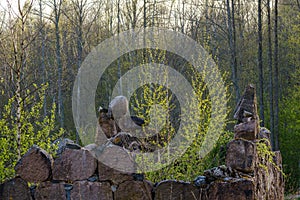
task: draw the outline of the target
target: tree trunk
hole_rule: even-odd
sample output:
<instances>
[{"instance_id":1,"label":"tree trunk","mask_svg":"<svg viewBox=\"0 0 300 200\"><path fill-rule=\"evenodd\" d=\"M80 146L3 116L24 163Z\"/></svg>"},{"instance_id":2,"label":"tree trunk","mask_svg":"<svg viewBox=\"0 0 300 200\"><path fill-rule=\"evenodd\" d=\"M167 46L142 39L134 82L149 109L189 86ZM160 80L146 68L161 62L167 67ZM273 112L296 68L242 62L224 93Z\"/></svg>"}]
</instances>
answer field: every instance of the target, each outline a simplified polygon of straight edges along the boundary
<instances>
[{"instance_id":1,"label":"tree trunk","mask_svg":"<svg viewBox=\"0 0 300 200\"><path fill-rule=\"evenodd\" d=\"M234 4L232 0L231 3L232 11L230 8L230 4L229 0L226 0L227 13L228 27L228 38L230 50L231 60L232 78L232 82L233 82L236 99L236 103L238 103L239 99L239 91L237 77L237 69L236 50L236 41L235 26L233 29L234 23Z\"/></svg>"},{"instance_id":2,"label":"tree trunk","mask_svg":"<svg viewBox=\"0 0 300 200\"><path fill-rule=\"evenodd\" d=\"M269 75L269 97L270 115L270 130L272 135L271 138L272 146L274 149L275 143L274 141L277 139L274 137L274 121L273 102L273 76L272 57L272 47L271 28L271 15L270 4L270 0L267 0L267 14L268 32L268 57Z\"/></svg>"},{"instance_id":3,"label":"tree trunk","mask_svg":"<svg viewBox=\"0 0 300 200\"><path fill-rule=\"evenodd\" d=\"M258 0L258 62L259 80L259 103L260 109L259 107L260 112L261 126L264 126L264 99L263 95L264 89L263 90L264 85L263 74L263 68L262 53L263 49L262 51L262 7L261 9L262 4L261 0Z\"/></svg>"},{"instance_id":4,"label":"tree trunk","mask_svg":"<svg viewBox=\"0 0 300 200\"><path fill-rule=\"evenodd\" d=\"M274 9L275 14L274 27L274 45L275 43L274 50L274 94L274 137L278 139L274 141L274 150L279 150L279 115L278 117L279 111L279 80L278 75L279 77L278 62L278 0L275 0Z\"/></svg>"}]
</instances>

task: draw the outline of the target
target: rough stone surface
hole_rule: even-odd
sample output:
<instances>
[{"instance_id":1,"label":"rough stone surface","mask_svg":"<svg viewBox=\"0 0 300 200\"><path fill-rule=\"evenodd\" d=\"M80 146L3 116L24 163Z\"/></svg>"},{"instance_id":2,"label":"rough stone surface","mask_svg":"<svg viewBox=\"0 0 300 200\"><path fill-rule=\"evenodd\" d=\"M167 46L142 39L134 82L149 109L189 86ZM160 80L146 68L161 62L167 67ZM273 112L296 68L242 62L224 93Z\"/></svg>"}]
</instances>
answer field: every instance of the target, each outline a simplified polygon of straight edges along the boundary
<instances>
[{"instance_id":1,"label":"rough stone surface","mask_svg":"<svg viewBox=\"0 0 300 200\"><path fill-rule=\"evenodd\" d=\"M44 182L40 183L36 189L35 195L35 199L38 200L66 200L66 196L65 192L64 183L54 183L47 181L49 182Z\"/></svg>"},{"instance_id":2,"label":"rough stone surface","mask_svg":"<svg viewBox=\"0 0 300 200\"><path fill-rule=\"evenodd\" d=\"M56 180L63 180L68 181L83 180L87 179L95 173L97 167L97 163L95 159L91 153L87 150L83 149L72 149L66 148L60 156L60 157L56 158L54 162L53 169L53 179Z\"/></svg>"},{"instance_id":3,"label":"rough stone surface","mask_svg":"<svg viewBox=\"0 0 300 200\"><path fill-rule=\"evenodd\" d=\"M109 183L107 182L95 182L81 181L77 181L73 184L73 188L70 193L71 195L70 194L71 199L78 200L76 199L85 200L113 200L113 195L112 190Z\"/></svg>"},{"instance_id":4,"label":"rough stone surface","mask_svg":"<svg viewBox=\"0 0 300 200\"><path fill-rule=\"evenodd\" d=\"M258 128L258 121L253 119L253 120L235 125L234 129L235 135L235 139L239 139L240 138L248 140L255 140L257 138Z\"/></svg>"},{"instance_id":5,"label":"rough stone surface","mask_svg":"<svg viewBox=\"0 0 300 200\"><path fill-rule=\"evenodd\" d=\"M255 167L255 163L257 158L256 146L253 142L241 139L237 139L239 140L233 140L228 143L227 146L226 164L227 166L242 172L249 173L249 172L253 172Z\"/></svg>"},{"instance_id":6,"label":"rough stone surface","mask_svg":"<svg viewBox=\"0 0 300 200\"><path fill-rule=\"evenodd\" d=\"M115 199L122 200L152 200L152 184L146 181L125 181L118 186L116 191L115 194Z\"/></svg>"},{"instance_id":7,"label":"rough stone surface","mask_svg":"<svg viewBox=\"0 0 300 200\"><path fill-rule=\"evenodd\" d=\"M255 169L255 187L256 185L255 192L257 198L266 199L274 199L283 200L284 198L284 182L283 175L281 172L282 168L281 161L281 156L280 152L277 151L272 159L273 159L273 163L268 161L270 155L269 154L266 158L260 157L258 161L257 166Z\"/></svg>"},{"instance_id":8,"label":"rough stone surface","mask_svg":"<svg viewBox=\"0 0 300 200\"><path fill-rule=\"evenodd\" d=\"M199 189L197 187L190 183L178 181L166 180L168 181L163 181L159 183L158 184L155 189L155 199L158 200L163 200L167 199L178 200L189 199L194 200L201 199L202 194L201 194Z\"/></svg>"},{"instance_id":9,"label":"rough stone surface","mask_svg":"<svg viewBox=\"0 0 300 200\"><path fill-rule=\"evenodd\" d=\"M132 157L131 156L130 152L121 147L112 144L107 146L100 152L95 152L98 157L98 170L99 180L102 181L111 181L115 184L118 184L127 180L133 180L133 176L131 174L135 172L136 170L136 165Z\"/></svg>"},{"instance_id":10,"label":"rough stone surface","mask_svg":"<svg viewBox=\"0 0 300 200\"><path fill-rule=\"evenodd\" d=\"M256 94L255 87L251 84L246 87L246 88L243 95L240 100L235 110L234 118L238 120L238 123L242 122L246 119L247 121L247 118L258 119L257 113Z\"/></svg>"},{"instance_id":11,"label":"rough stone surface","mask_svg":"<svg viewBox=\"0 0 300 200\"><path fill-rule=\"evenodd\" d=\"M214 200L235 200L233 199L240 200L254 200L254 185L252 181L251 180L241 179L233 179L227 182L225 181L217 181L211 184L207 192L207 199Z\"/></svg>"},{"instance_id":12,"label":"rough stone surface","mask_svg":"<svg viewBox=\"0 0 300 200\"><path fill-rule=\"evenodd\" d=\"M104 135L108 138L110 138L117 134L117 130L115 121L109 116L108 115L104 110L100 110L98 121L100 126L98 128L95 140L96 140L96 144L101 144L100 134L106 134Z\"/></svg>"},{"instance_id":13,"label":"rough stone surface","mask_svg":"<svg viewBox=\"0 0 300 200\"><path fill-rule=\"evenodd\" d=\"M51 174L51 168L53 163L53 159L52 158L48 153L37 146L34 145L34 146L30 148L27 152L18 162L15 167L16 173L23 179L29 182L38 182L45 181L50 178Z\"/></svg>"},{"instance_id":14,"label":"rough stone surface","mask_svg":"<svg viewBox=\"0 0 300 200\"><path fill-rule=\"evenodd\" d=\"M27 184L23 179L19 178L14 178L0 185L0 199L3 200L26 200L30 200L32 199L30 193L30 191Z\"/></svg>"},{"instance_id":15,"label":"rough stone surface","mask_svg":"<svg viewBox=\"0 0 300 200\"><path fill-rule=\"evenodd\" d=\"M261 127L259 132L258 135L258 139L265 139L263 138L270 140L270 137L271 133L267 128L263 127Z\"/></svg>"}]
</instances>

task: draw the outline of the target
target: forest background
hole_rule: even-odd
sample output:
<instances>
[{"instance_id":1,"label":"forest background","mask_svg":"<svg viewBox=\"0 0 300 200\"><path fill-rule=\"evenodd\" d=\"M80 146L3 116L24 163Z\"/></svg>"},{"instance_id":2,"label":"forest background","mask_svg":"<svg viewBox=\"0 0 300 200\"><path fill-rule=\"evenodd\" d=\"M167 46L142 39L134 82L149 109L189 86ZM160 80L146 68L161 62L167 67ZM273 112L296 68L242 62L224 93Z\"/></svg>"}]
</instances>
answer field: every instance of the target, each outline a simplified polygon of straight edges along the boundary
<instances>
[{"instance_id":1,"label":"forest background","mask_svg":"<svg viewBox=\"0 0 300 200\"><path fill-rule=\"evenodd\" d=\"M14 175L13 166L19 157L25 153L31 145L37 144L49 151L53 151L52 142L59 137L69 137L80 144L80 139L75 129L72 112L72 89L78 71L84 59L93 48L106 39L127 30L155 26L169 29L183 33L202 45L215 61L224 77L228 93L228 112L226 129L212 153L204 160L196 162L203 164L203 168L222 163L222 154L219 150L232 138L233 122L232 118L234 109L246 85L252 83L256 85L259 105L258 104L261 125L270 128L273 150L280 150L283 156L283 165L286 181L286 192L296 192L300 185L300 79L300 0L258 0L254 1L236 0L89 0L40 0L12 1L1 1L0 12L0 167L1 182ZM99 106L108 107L111 91L119 77L133 66L132 61L142 63L144 57L138 57L140 52L132 52L110 66L109 75L101 79L95 107ZM157 52L155 56L149 51L148 57L162 63L171 58L174 65L181 66L187 64L171 56ZM197 175L193 172L187 177L173 174L184 173L183 168L174 171L166 170L159 177L177 177L181 179L187 179Z\"/></svg>"}]
</instances>

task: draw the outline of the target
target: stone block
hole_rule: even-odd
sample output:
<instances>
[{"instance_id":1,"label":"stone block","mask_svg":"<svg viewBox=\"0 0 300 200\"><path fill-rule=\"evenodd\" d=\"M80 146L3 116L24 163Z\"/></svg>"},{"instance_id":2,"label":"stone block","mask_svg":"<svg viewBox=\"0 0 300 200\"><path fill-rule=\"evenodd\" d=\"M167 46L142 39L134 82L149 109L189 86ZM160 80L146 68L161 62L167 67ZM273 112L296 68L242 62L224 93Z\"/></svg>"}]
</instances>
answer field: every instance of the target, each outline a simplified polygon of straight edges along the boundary
<instances>
[{"instance_id":1,"label":"stone block","mask_svg":"<svg viewBox=\"0 0 300 200\"><path fill-rule=\"evenodd\" d=\"M13 200L31 200L30 190L27 184L27 182L20 178L14 178L0 185L0 199L3 200Z\"/></svg>"},{"instance_id":2,"label":"stone block","mask_svg":"<svg viewBox=\"0 0 300 200\"><path fill-rule=\"evenodd\" d=\"M226 161L226 166L230 167L239 171L246 173L253 172L256 165L257 155L256 147L255 143L252 142L247 140L239 139L237 140L233 140L227 144Z\"/></svg>"},{"instance_id":3,"label":"stone block","mask_svg":"<svg viewBox=\"0 0 300 200\"><path fill-rule=\"evenodd\" d=\"M54 183L47 181L48 182L44 182L40 183L36 189L35 195L35 199L38 200L66 200L66 194L64 185L63 181L62 183Z\"/></svg>"},{"instance_id":4,"label":"stone block","mask_svg":"<svg viewBox=\"0 0 300 200\"><path fill-rule=\"evenodd\" d=\"M74 181L73 187L70 193L70 198L76 200L76 199L85 200L113 200L113 195L112 190L109 183L107 182L98 182L80 181L76 181L75 183Z\"/></svg>"},{"instance_id":5,"label":"stone block","mask_svg":"<svg viewBox=\"0 0 300 200\"><path fill-rule=\"evenodd\" d=\"M178 181L168 180L167 181L163 181L159 183L158 184L155 188L155 199L157 200L161 200L170 199L174 200L191 199L200 200L202 195L199 191L201 190L192 184L187 182Z\"/></svg>"},{"instance_id":6,"label":"stone block","mask_svg":"<svg viewBox=\"0 0 300 200\"><path fill-rule=\"evenodd\" d=\"M250 121L238 124L234 126L235 138L236 139L243 138L241 139L251 140L255 140L257 138L258 130L258 121L256 120L250 120Z\"/></svg>"},{"instance_id":7,"label":"stone block","mask_svg":"<svg viewBox=\"0 0 300 200\"><path fill-rule=\"evenodd\" d=\"M51 175L51 169L53 162L53 160L51 156L45 151L37 146L34 145L34 146L30 148L27 152L18 162L15 167L16 173L23 179L29 182L40 182L45 181L49 179Z\"/></svg>"},{"instance_id":8,"label":"stone block","mask_svg":"<svg viewBox=\"0 0 300 200\"><path fill-rule=\"evenodd\" d=\"M136 164L131 156L130 152L126 150L121 147L114 145L108 145L100 152L94 152L97 156L98 160L98 170L99 180L102 181L112 181L113 183L118 185L120 183L125 181L134 180L134 179L132 175L136 170Z\"/></svg>"},{"instance_id":9,"label":"stone block","mask_svg":"<svg viewBox=\"0 0 300 200\"><path fill-rule=\"evenodd\" d=\"M217 181L212 183L208 189L207 194L207 199L212 200L231 200L235 199L240 200L254 200L255 198L255 188L253 183L251 180L243 179L232 179L229 181Z\"/></svg>"},{"instance_id":10,"label":"stone block","mask_svg":"<svg viewBox=\"0 0 300 200\"><path fill-rule=\"evenodd\" d=\"M81 180L85 180L87 179L95 173L97 167L97 163L95 158L88 150L84 149L72 149L66 148L59 157L55 159L53 167L53 179L56 180L72 181Z\"/></svg>"},{"instance_id":11,"label":"stone block","mask_svg":"<svg viewBox=\"0 0 300 200\"><path fill-rule=\"evenodd\" d=\"M119 185L115 193L115 199L122 200L129 200L127 199L134 200L152 200L152 191L153 187L152 184L146 181L125 181Z\"/></svg>"}]
</instances>

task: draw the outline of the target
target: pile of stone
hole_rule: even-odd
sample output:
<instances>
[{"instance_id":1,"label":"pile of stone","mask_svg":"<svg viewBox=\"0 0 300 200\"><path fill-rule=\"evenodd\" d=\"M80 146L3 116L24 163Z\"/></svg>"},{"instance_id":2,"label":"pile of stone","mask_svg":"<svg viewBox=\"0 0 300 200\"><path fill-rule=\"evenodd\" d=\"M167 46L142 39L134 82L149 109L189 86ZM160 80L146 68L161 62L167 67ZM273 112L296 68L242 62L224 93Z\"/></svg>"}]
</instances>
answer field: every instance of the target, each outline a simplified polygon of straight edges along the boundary
<instances>
[{"instance_id":1,"label":"pile of stone","mask_svg":"<svg viewBox=\"0 0 300 200\"><path fill-rule=\"evenodd\" d=\"M104 145L91 144L85 147L81 147L70 140L65 139L59 142L59 148L55 160L47 152L34 145L19 161L15 167L17 177L0 185L0 199L7 200L15 199L20 200L75 200L79 199L94 200L162 200L169 199L222 200L238 199L242 200L269 199L284 200L284 183L282 171L280 152L269 152L261 153L259 149L260 145L265 145L270 149L270 133L267 129L259 127L259 118L257 114L255 91L254 86L248 85L234 115L238 122L234 129L235 134L234 139L227 144L226 165L219 166L205 171L203 175L198 177L192 183L173 180L168 180L155 184L145 180L143 174L136 174L136 164L132 155L122 140L109 142ZM101 125L110 140L115 140L122 135L124 142L133 139L117 130L114 120L111 124ZM102 117L113 121L107 110ZM28 183L32 184L28 188Z\"/></svg>"},{"instance_id":2,"label":"pile of stone","mask_svg":"<svg viewBox=\"0 0 300 200\"><path fill-rule=\"evenodd\" d=\"M134 199L152 199L152 184L144 180L143 175L134 173L135 164L127 151L120 147L115 145L106 146L101 155L102 156L111 159L105 159L127 168L128 173L122 172L108 166L97 160L95 156L90 150L91 144L85 148L75 144L69 140L63 140L64 146L60 146L58 157L54 159L45 151L37 146L33 146L19 161L15 167L17 177L2 184L0 188L0 199L7 200L13 199L20 200L41 199L45 200L74 199L85 199L90 200L97 199L101 200L124 199L132 199L128 197L134 197ZM31 188L28 187L28 183L31 183ZM117 158L112 155L119 155Z\"/></svg>"},{"instance_id":3,"label":"pile of stone","mask_svg":"<svg viewBox=\"0 0 300 200\"><path fill-rule=\"evenodd\" d=\"M131 116L128 109L129 104L127 98L124 96L116 96L110 103L108 109L100 107L99 110L99 116L98 120L99 124L95 138L95 144L102 145L108 138L108 141L115 145L121 146L130 151L137 151L150 152L154 151L156 147L155 145L161 145L161 143L156 144L160 137L158 132L157 134L154 130L151 130L145 126L145 122L143 119L136 116Z\"/></svg>"}]
</instances>

